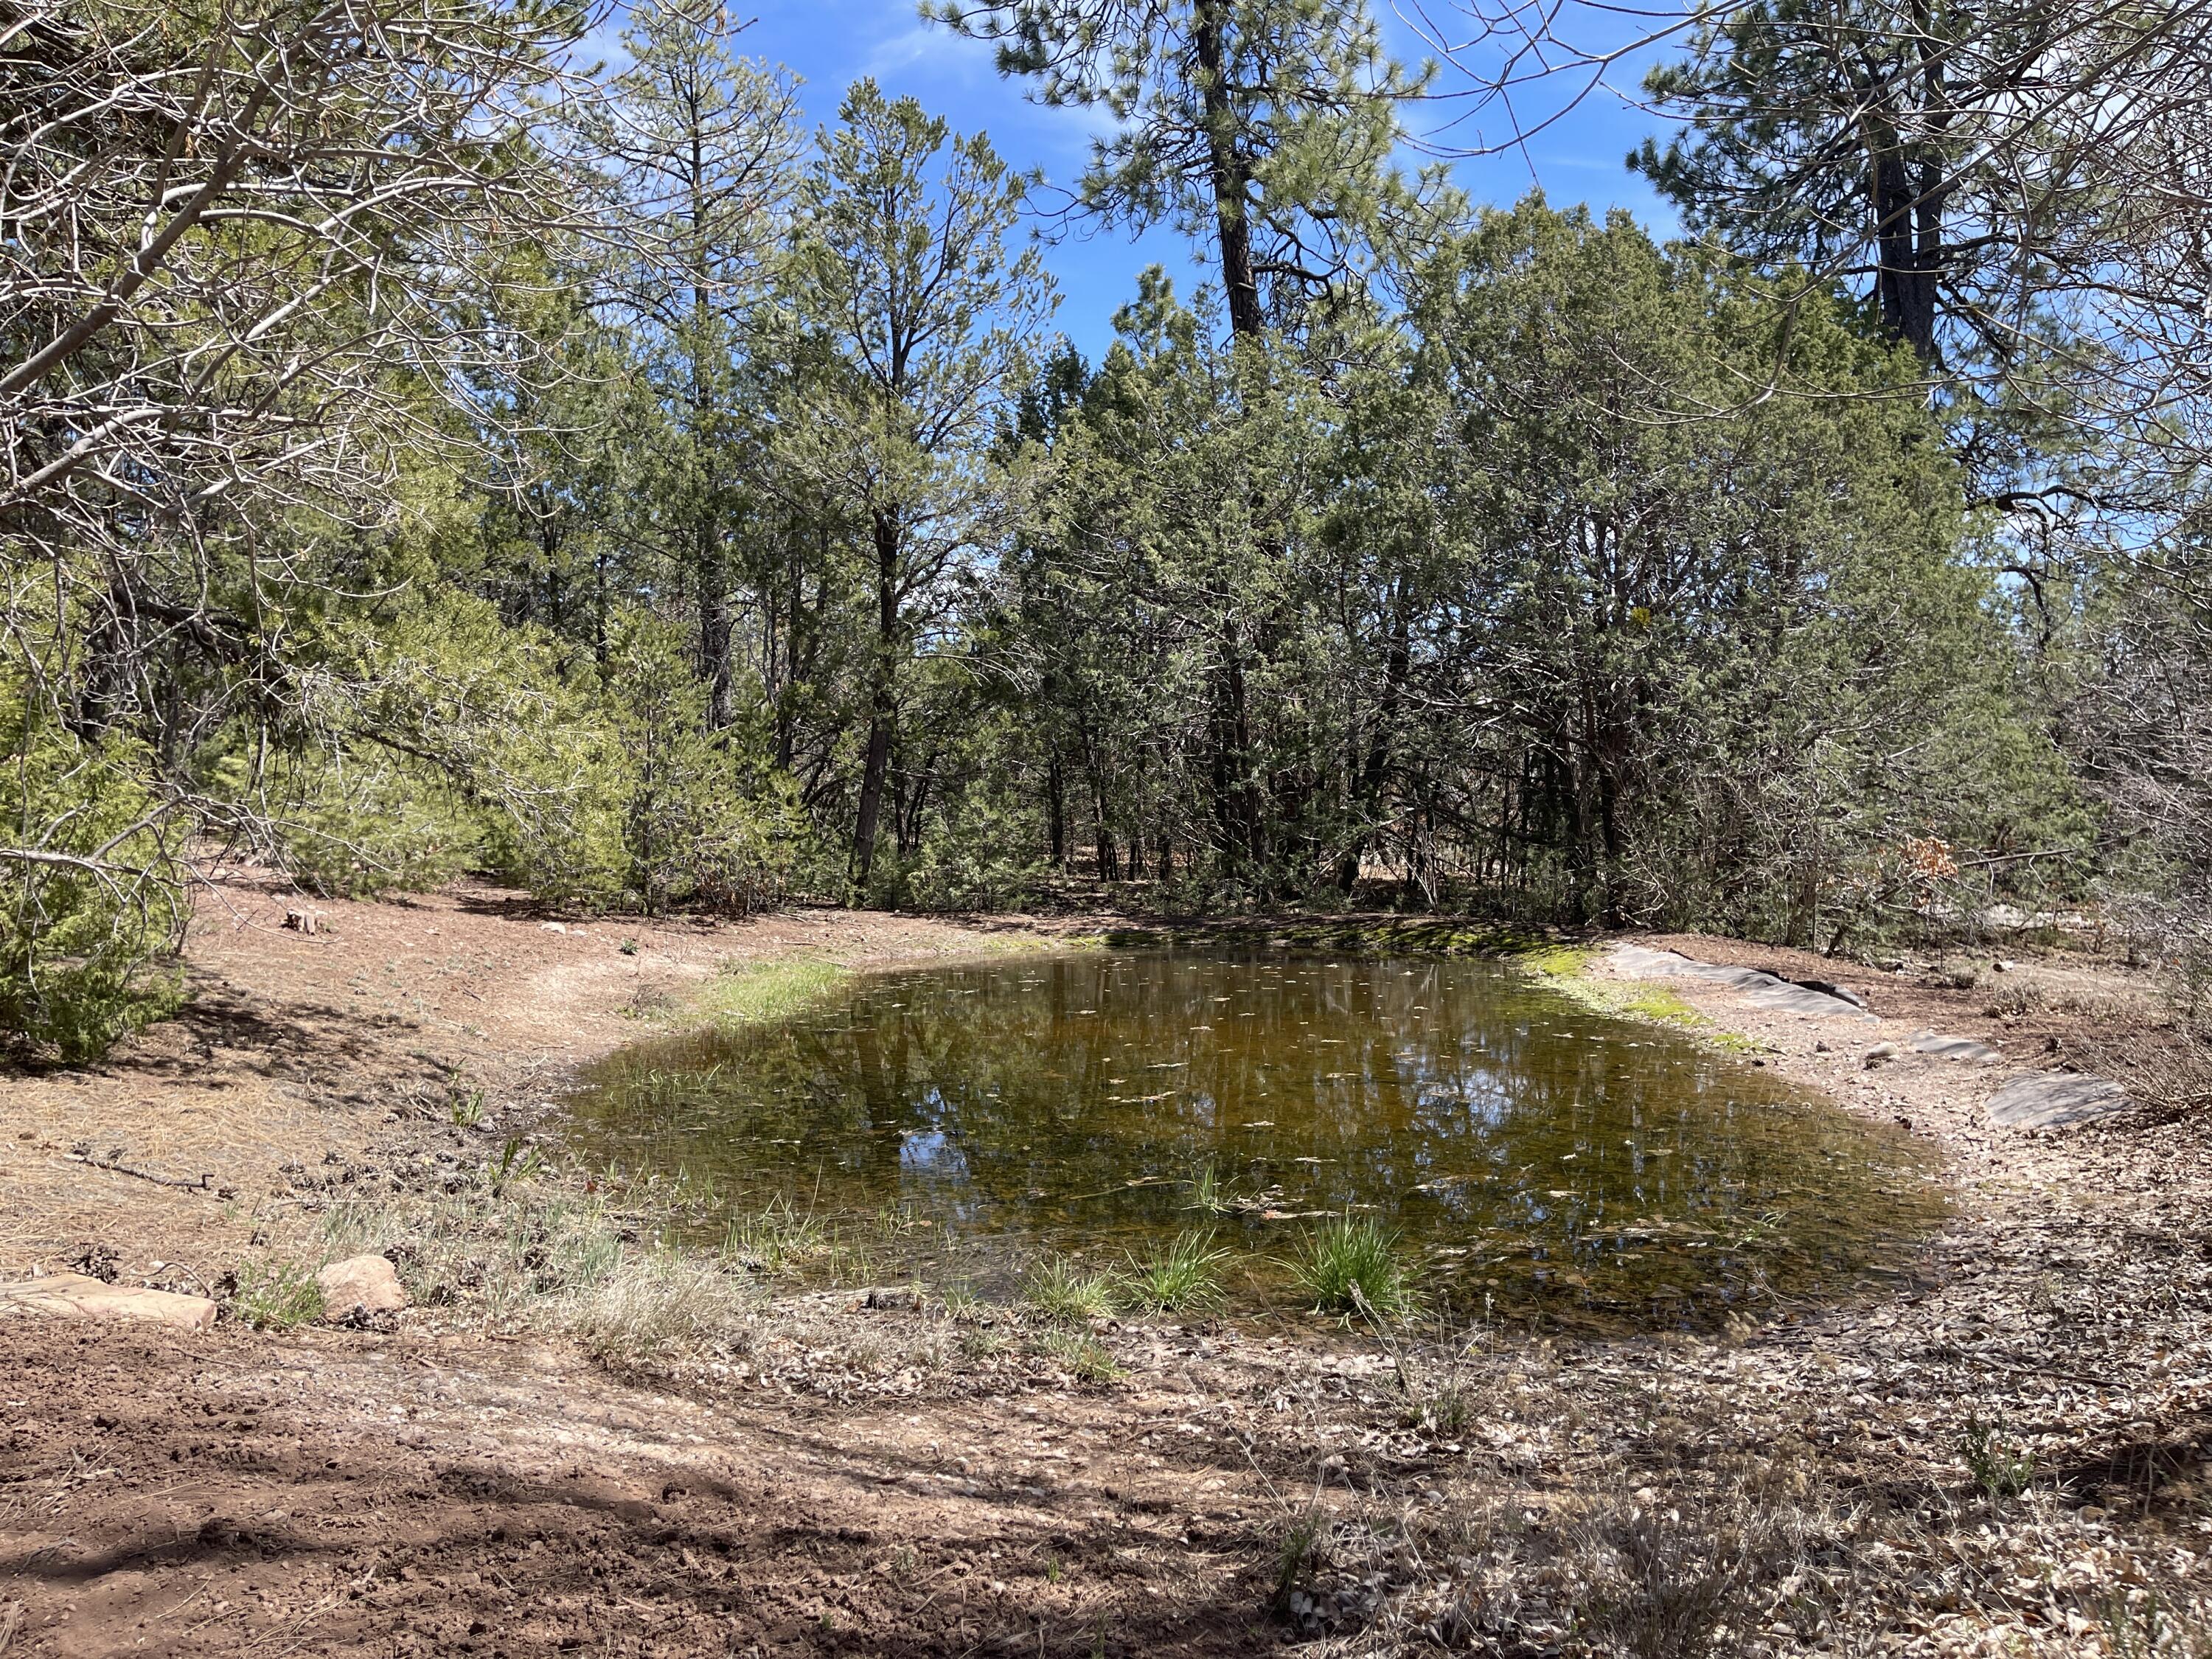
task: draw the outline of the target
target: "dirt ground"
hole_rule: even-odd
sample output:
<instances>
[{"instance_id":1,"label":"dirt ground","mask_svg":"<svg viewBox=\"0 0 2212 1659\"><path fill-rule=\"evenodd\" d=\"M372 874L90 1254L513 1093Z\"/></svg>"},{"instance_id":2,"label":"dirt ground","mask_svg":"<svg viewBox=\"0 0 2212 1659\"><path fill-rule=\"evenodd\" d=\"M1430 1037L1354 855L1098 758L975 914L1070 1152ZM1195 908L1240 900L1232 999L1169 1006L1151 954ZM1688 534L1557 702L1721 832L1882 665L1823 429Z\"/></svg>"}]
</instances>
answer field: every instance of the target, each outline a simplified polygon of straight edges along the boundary
<instances>
[{"instance_id":1,"label":"dirt ground","mask_svg":"<svg viewBox=\"0 0 2212 1659\"><path fill-rule=\"evenodd\" d=\"M656 1372L609 1366L573 1344L409 1311L388 1328L191 1334L0 1318L0 1654L1210 1654L1259 1652L2197 1652L2212 1638L2212 1346L2203 1323L2212 1271L2212 1157L2198 1125L2139 1113L2069 1133L1992 1130L1984 1107L2002 1076L2165 1042L2142 986L2111 966L2069 963L1935 964L1887 974L1703 938L1640 941L1850 986L1868 998L1878 1024L1762 1013L1717 987L1683 992L1713 1027L1750 1038L1762 1063L1931 1139L1954 1185L1954 1222L1893 1296L1844 1309L1784 1310L1725 1334L1578 1341L1481 1330L1384 1340L1329 1328L1101 1323L1120 1374L1092 1382L1035 1354L994 1352L944 1310L817 1296L766 1311L726 1352ZM897 963L1030 943L1040 923L799 911L717 926L547 920L507 893L471 889L402 902L324 904L315 935L283 931L284 893L243 878L210 896L193 933L193 1002L95 1069L0 1077L0 1278L82 1261L133 1283L211 1289L331 1182L392 1182L453 1139L447 1102L480 1089L494 1123L535 1124L579 1061L622 1043L732 958ZM1864 1051L1929 1028L1998 1042L2008 1060L1990 1068L1910 1055L1869 1068Z\"/></svg>"}]
</instances>

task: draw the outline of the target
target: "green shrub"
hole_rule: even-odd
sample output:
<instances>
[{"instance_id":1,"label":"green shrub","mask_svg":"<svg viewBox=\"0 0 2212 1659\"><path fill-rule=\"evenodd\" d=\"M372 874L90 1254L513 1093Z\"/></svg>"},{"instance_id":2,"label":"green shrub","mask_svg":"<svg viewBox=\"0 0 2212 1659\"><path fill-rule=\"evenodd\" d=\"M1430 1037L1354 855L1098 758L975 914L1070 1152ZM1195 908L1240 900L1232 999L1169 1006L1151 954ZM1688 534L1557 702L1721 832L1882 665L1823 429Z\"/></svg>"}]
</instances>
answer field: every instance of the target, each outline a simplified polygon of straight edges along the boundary
<instances>
[{"instance_id":1,"label":"green shrub","mask_svg":"<svg viewBox=\"0 0 2212 1659\"><path fill-rule=\"evenodd\" d=\"M471 866L482 856L482 824L442 779L416 763L364 745L327 755L302 756L290 762L271 793L279 858L288 872L310 890L332 897L368 898L389 890L419 891L434 888Z\"/></svg>"},{"instance_id":2,"label":"green shrub","mask_svg":"<svg viewBox=\"0 0 2212 1659\"><path fill-rule=\"evenodd\" d=\"M632 616L617 626L594 699L564 726L520 738L510 774L535 784L506 792L494 843L502 870L540 896L598 908L633 905L651 914L690 905L740 915L772 902L781 894L805 828L793 783L767 761L768 742L757 708L721 732L707 730L706 696L676 629L649 617Z\"/></svg>"},{"instance_id":3,"label":"green shrub","mask_svg":"<svg viewBox=\"0 0 2212 1659\"><path fill-rule=\"evenodd\" d=\"M744 914L780 895L805 823L790 780L771 764L763 710L750 706L726 730L708 730L706 696L678 629L641 611L617 618L601 664L547 634L507 624L483 601L451 592L425 596L331 647L332 662L294 735L295 750L317 745L337 757L316 766L292 763L297 805L283 836L290 861L328 890L354 892L437 881L477 859L542 898L587 908L696 907Z\"/></svg>"},{"instance_id":4,"label":"green shrub","mask_svg":"<svg viewBox=\"0 0 2212 1659\"><path fill-rule=\"evenodd\" d=\"M141 745L119 735L88 740L67 728L40 698L32 696L20 671L0 670L0 763L7 775L0 870L0 1028L31 1050L76 1063L95 1058L125 1033L174 1009L180 992L176 956L188 912L167 817L151 782L151 762Z\"/></svg>"},{"instance_id":5,"label":"green shrub","mask_svg":"<svg viewBox=\"0 0 2212 1659\"><path fill-rule=\"evenodd\" d=\"M927 839L915 858L878 884L878 896L926 909L1021 909L1035 902L1043 867L1036 849L1041 840L1036 827L1020 813L1007 810L978 794L963 800L959 816Z\"/></svg>"},{"instance_id":6,"label":"green shrub","mask_svg":"<svg viewBox=\"0 0 2212 1659\"><path fill-rule=\"evenodd\" d=\"M755 710L723 732L706 730L706 694L674 629L640 617L620 629L608 663L605 714L616 735L623 768L618 784L629 894L650 912L689 902L727 913L746 914L778 896L803 826L793 785L766 762L767 741Z\"/></svg>"}]
</instances>

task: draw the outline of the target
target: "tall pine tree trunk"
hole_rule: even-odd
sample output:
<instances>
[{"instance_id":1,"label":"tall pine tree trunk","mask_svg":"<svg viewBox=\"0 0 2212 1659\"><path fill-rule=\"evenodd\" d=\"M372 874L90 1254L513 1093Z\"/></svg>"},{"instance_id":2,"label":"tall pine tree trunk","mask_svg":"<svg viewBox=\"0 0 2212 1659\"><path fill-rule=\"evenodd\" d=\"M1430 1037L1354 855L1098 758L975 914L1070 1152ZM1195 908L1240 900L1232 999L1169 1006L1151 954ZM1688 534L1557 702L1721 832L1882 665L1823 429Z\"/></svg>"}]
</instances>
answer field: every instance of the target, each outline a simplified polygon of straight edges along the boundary
<instances>
[{"instance_id":1,"label":"tall pine tree trunk","mask_svg":"<svg viewBox=\"0 0 2212 1659\"><path fill-rule=\"evenodd\" d=\"M707 723L710 731L720 731L730 725L734 713L733 624L727 566L720 526L710 521L702 526L697 552L700 615L700 647L702 672L708 686Z\"/></svg>"},{"instance_id":2,"label":"tall pine tree trunk","mask_svg":"<svg viewBox=\"0 0 2212 1659\"><path fill-rule=\"evenodd\" d=\"M891 514L879 512L873 515L872 526L878 567L878 632L873 673L870 720L855 833L853 863L856 882L865 885L871 876L895 718L894 680L899 604L897 587L901 529Z\"/></svg>"},{"instance_id":3,"label":"tall pine tree trunk","mask_svg":"<svg viewBox=\"0 0 2212 1659\"><path fill-rule=\"evenodd\" d=\"M1263 320L1247 215L1249 169L1236 147L1237 122L1227 80L1226 41L1229 9L1225 0L1200 0L1194 11L1193 44L1200 70L1211 189L1213 196L1224 290L1232 333L1240 339L1256 339L1263 331Z\"/></svg>"}]
</instances>

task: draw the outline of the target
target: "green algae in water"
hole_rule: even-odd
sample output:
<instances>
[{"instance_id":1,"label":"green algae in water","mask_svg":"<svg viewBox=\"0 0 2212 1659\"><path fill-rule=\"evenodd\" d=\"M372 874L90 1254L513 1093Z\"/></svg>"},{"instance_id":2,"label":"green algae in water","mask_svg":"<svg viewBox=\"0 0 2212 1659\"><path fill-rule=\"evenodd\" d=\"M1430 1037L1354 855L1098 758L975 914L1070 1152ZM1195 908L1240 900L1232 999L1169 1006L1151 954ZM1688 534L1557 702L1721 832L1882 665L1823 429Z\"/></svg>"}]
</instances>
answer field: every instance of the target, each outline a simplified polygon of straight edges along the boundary
<instances>
[{"instance_id":1,"label":"green algae in water","mask_svg":"<svg viewBox=\"0 0 2212 1659\"><path fill-rule=\"evenodd\" d=\"M856 977L777 1024L677 1036L631 1046L600 1066L571 1110L571 1142L589 1157L716 1178L739 1213L772 1205L867 1236L883 1274L1007 1285L1041 1252L1074 1252L1103 1268L1203 1222L1237 1260L1230 1281L1240 1306L1292 1303L1285 1260L1322 1215L1371 1214L1400 1231L1431 1307L1593 1322L1686 1323L1839 1293L1904 1258L1940 1219L1942 1202L1910 1138L1860 1120L1763 1072L1656 1027L1591 1011L1512 969L1484 961L1153 951L1047 957Z\"/></svg>"}]
</instances>

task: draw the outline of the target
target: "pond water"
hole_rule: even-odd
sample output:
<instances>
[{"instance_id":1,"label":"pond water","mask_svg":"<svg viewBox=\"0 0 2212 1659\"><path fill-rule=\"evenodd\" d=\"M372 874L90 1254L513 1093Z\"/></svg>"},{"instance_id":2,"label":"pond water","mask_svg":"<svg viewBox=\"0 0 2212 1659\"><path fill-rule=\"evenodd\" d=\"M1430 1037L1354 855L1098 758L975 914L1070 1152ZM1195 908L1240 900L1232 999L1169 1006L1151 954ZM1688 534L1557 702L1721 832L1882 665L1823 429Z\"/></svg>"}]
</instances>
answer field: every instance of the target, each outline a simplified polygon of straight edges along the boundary
<instances>
[{"instance_id":1,"label":"pond water","mask_svg":"<svg viewBox=\"0 0 2212 1659\"><path fill-rule=\"evenodd\" d=\"M1462 1313L1584 1323L1686 1323L1842 1291L1899 1263L1939 1220L1942 1201L1909 1137L1856 1119L1761 1070L1648 1024L1592 1012L1518 969L1483 961L1143 951L1070 954L856 976L785 1023L639 1043L605 1061L571 1109L572 1139L589 1157L714 1182L732 1215L787 1209L866 1253L863 1271L1004 1289L1039 1251L1077 1252L1101 1267L1197 1224L1237 1253L1239 1299L1286 1306L1291 1296L1280 1261L1316 1217L1353 1208L1397 1226L1430 1298Z\"/></svg>"}]
</instances>

